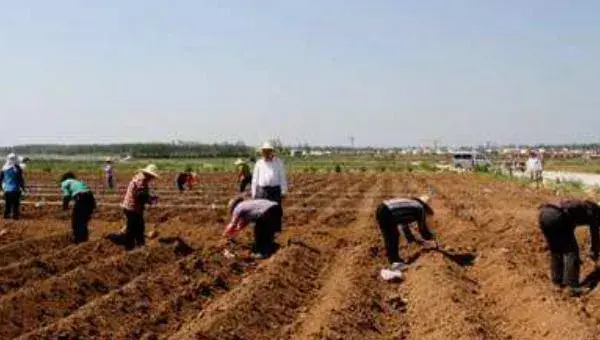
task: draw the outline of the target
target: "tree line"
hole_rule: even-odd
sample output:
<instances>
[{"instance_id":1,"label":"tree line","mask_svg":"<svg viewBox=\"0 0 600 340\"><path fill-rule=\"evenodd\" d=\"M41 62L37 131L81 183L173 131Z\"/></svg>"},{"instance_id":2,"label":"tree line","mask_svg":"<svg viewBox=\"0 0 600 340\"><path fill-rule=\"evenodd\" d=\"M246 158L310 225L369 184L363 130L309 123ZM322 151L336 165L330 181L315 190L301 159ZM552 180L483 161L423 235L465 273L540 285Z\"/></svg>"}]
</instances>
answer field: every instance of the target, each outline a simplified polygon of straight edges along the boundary
<instances>
[{"instance_id":1,"label":"tree line","mask_svg":"<svg viewBox=\"0 0 600 340\"><path fill-rule=\"evenodd\" d=\"M129 144L101 144L79 145L61 145L57 144L39 145L22 145L11 147L0 148L4 154L12 152L22 155L56 155L71 156L78 155L127 156L138 158L183 158L206 157L246 157L255 154L256 149L241 143L218 143L212 144L190 143L133 143Z\"/></svg>"}]
</instances>

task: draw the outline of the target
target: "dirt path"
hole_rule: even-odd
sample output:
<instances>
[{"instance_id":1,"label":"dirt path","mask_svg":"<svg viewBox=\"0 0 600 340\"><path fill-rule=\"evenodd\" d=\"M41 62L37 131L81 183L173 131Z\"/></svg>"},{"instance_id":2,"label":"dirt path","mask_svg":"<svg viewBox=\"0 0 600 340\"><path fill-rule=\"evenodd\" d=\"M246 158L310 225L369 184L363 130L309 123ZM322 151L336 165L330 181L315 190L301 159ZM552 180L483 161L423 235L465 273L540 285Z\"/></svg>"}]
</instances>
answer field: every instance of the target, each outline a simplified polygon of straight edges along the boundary
<instances>
[{"instance_id":1,"label":"dirt path","mask_svg":"<svg viewBox=\"0 0 600 340\"><path fill-rule=\"evenodd\" d=\"M349 293L354 288L352 280L355 260L358 255L366 250L365 245L352 245L359 242L372 220L373 215L368 211L373 211L376 203L374 193L381 191L386 183L382 177L378 177L376 183L366 192L367 197L357 205L363 209L350 225L343 225L346 235L351 235L349 240L343 239L348 245L336 250L334 254L334 258L320 276L319 285L321 287L305 313L299 317L293 330L292 339L303 339L318 338L325 327L329 324L332 312L343 304ZM336 238L338 243L342 238Z\"/></svg>"}]
</instances>

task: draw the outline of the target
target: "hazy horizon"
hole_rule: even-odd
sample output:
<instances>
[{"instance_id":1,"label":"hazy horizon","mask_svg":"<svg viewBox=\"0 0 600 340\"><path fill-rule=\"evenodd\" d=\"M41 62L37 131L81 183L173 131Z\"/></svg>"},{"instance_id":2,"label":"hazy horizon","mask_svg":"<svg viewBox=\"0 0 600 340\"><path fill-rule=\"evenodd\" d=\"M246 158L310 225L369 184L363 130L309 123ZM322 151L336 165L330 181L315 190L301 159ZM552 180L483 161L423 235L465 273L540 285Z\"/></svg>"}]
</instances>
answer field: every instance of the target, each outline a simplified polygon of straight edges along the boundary
<instances>
[{"instance_id":1,"label":"hazy horizon","mask_svg":"<svg viewBox=\"0 0 600 340\"><path fill-rule=\"evenodd\" d=\"M355 136L355 145L376 147L430 145L437 139L441 145L476 145L491 141L499 144L590 143L600 141L600 99L595 90L600 87L600 22L597 18L600 2L543 0L520 1L428 0L418 2L338 0L324 2L232 1L226 7L221 1L104 1L100 4L71 0L46 1L34 0L0 4L0 116L0 145L57 143L78 144L186 140L210 143L241 140L255 146L264 140L279 137L285 144L350 145L350 136Z\"/></svg>"}]
</instances>

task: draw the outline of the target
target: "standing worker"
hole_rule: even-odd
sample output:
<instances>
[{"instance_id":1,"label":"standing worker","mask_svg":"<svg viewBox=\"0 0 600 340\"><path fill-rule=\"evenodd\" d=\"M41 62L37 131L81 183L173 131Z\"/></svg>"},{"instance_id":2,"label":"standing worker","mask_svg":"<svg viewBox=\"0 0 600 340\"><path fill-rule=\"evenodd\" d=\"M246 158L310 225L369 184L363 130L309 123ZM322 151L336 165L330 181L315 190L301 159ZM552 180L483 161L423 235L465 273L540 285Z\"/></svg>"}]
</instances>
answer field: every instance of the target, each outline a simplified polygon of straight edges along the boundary
<instances>
[{"instance_id":1,"label":"standing worker","mask_svg":"<svg viewBox=\"0 0 600 340\"><path fill-rule=\"evenodd\" d=\"M105 165L103 170L105 177L106 184L109 189L112 190L114 189L114 170L112 158L108 157L105 160Z\"/></svg>"},{"instance_id":2,"label":"standing worker","mask_svg":"<svg viewBox=\"0 0 600 340\"><path fill-rule=\"evenodd\" d=\"M71 171L62 176L61 181L61 186L63 198L63 210L68 210L70 201L74 200L74 206L72 211L71 224L73 235L73 241L76 243L80 243L88 241L89 237L88 225L96 206L96 202L92 192L88 186L84 182L77 180L75 175Z\"/></svg>"},{"instance_id":3,"label":"standing worker","mask_svg":"<svg viewBox=\"0 0 600 340\"><path fill-rule=\"evenodd\" d=\"M26 191L24 178L22 169L18 163L18 158L13 152L7 156L6 161L0 173L0 181L4 195L5 206L4 209L4 219L8 219L12 216L13 220L18 220L20 217L20 209L21 193Z\"/></svg>"},{"instance_id":4,"label":"standing worker","mask_svg":"<svg viewBox=\"0 0 600 340\"><path fill-rule=\"evenodd\" d=\"M231 238L235 237L240 231L250 223L254 223L254 243L252 253L252 257L256 259L263 259L268 257L274 253L276 249L274 241L274 236L277 230L281 230L281 225L282 213L281 206L275 202L269 200L261 199L244 200L241 196L230 201L228 205L230 213L232 216L231 222L225 228L224 236Z\"/></svg>"},{"instance_id":5,"label":"standing worker","mask_svg":"<svg viewBox=\"0 0 600 340\"><path fill-rule=\"evenodd\" d=\"M413 223L417 223L418 229L422 238L427 241L434 241L437 248L437 243L434 232L428 225L427 220L428 216L432 216L434 212L429 205L430 196L423 196L418 198L398 198L385 201L379 205L376 211L376 217L383 237L389 263L392 271L400 271L406 268L407 264L401 258L399 252L400 226L409 244L410 243L417 241L410 229L409 225Z\"/></svg>"},{"instance_id":6,"label":"standing worker","mask_svg":"<svg viewBox=\"0 0 600 340\"><path fill-rule=\"evenodd\" d=\"M153 180L159 178L156 165L150 164L145 168L140 170L133 178L129 184L122 205L126 219L126 228L124 238L125 248L130 251L137 246L141 246L145 245L145 229L144 212L146 204L155 204L159 198L150 194L149 183Z\"/></svg>"},{"instance_id":7,"label":"standing worker","mask_svg":"<svg viewBox=\"0 0 600 340\"><path fill-rule=\"evenodd\" d=\"M529 174L531 180L535 183L537 188L539 188L543 181L543 165L538 153L536 151L532 151L529 158L526 163L526 169Z\"/></svg>"},{"instance_id":8,"label":"standing worker","mask_svg":"<svg viewBox=\"0 0 600 340\"><path fill-rule=\"evenodd\" d=\"M580 225L588 225L590 230L591 246L590 256L592 260L598 261L599 255L600 237L599 232L600 208L596 202L576 199L564 199L542 204L539 208L539 225L550 250L550 265L552 282L559 287L568 287L572 295L577 296L583 293L587 290L580 287L579 278L581 264L578 245L575 235L575 228Z\"/></svg>"},{"instance_id":9,"label":"standing worker","mask_svg":"<svg viewBox=\"0 0 600 340\"><path fill-rule=\"evenodd\" d=\"M245 192L247 186L252 183L252 175L250 169L250 167L248 163L241 159L238 159L235 163L237 169L239 188L239 192L241 193Z\"/></svg>"},{"instance_id":10,"label":"standing worker","mask_svg":"<svg viewBox=\"0 0 600 340\"><path fill-rule=\"evenodd\" d=\"M255 199L267 199L275 202L281 205L282 201L282 197L286 195L287 191L287 182L286 173L283 162L279 158L275 156L273 146L268 142L263 144L261 148L262 158L257 161L255 165L252 177L252 197Z\"/></svg>"}]
</instances>

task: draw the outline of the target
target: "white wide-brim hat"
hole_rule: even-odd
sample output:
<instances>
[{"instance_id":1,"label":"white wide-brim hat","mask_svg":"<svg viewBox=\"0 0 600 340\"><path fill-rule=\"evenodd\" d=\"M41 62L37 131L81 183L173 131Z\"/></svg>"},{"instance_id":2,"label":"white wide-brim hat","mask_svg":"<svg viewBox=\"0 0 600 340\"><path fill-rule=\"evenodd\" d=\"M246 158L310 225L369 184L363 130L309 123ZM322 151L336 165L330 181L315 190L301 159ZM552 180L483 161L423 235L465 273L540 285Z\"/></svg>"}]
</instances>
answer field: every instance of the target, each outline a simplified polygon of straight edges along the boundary
<instances>
[{"instance_id":1,"label":"white wide-brim hat","mask_svg":"<svg viewBox=\"0 0 600 340\"><path fill-rule=\"evenodd\" d=\"M260 150L274 150L274 149L273 145L269 142L266 142L261 145Z\"/></svg>"},{"instance_id":2,"label":"white wide-brim hat","mask_svg":"<svg viewBox=\"0 0 600 340\"><path fill-rule=\"evenodd\" d=\"M158 169L156 165L154 164L150 164L144 168L139 170L141 172L149 175L153 177L157 178L161 177L158 174Z\"/></svg>"},{"instance_id":3,"label":"white wide-brim hat","mask_svg":"<svg viewBox=\"0 0 600 340\"><path fill-rule=\"evenodd\" d=\"M237 165L241 165L245 163L242 159L237 159L234 164Z\"/></svg>"}]
</instances>

